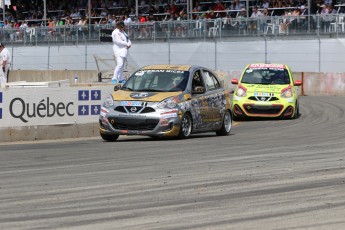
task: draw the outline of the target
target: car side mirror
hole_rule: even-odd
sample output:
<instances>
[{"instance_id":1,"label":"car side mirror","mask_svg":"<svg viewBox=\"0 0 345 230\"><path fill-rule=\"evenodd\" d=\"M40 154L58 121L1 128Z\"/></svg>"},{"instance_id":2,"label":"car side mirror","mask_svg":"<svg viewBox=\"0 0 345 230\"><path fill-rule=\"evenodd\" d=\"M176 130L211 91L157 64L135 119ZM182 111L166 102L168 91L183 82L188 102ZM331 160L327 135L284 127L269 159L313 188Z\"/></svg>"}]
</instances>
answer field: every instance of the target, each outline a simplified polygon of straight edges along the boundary
<instances>
[{"instance_id":1,"label":"car side mirror","mask_svg":"<svg viewBox=\"0 0 345 230\"><path fill-rule=\"evenodd\" d=\"M121 89L121 85L119 84L114 86L114 91L117 91Z\"/></svg>"},{"instance_id":2,"label":"car side mirror","mask_svg":"<svg viewBox=\"0 0 345 230\"><path fill-rule=\"evenodd\" d=\"M205 91L204 87L200 86L197 86L193 88L193 94L201 94L205 92Z\"/></svg>"},{"instance_id":3,"label":"car side mirror","mask_svg":"<svg viewBox=\"0 0 345 230\"><path fill-rule=\"evenodd\" d=\"M297 80L294 82L294 86L301 86L302 85L302 81L301 80Z\"/></svg>"},{"instance_id":4,"label":"car side mirror","mask_svg":"<svg viewBox=\"0 0 345 230\"><path fill-rule=\"evenodd\" d=\"M238 84L238 80L239 79L235 78L231 80L231 83L234 84Z\"/></svg>"}]
</instances>

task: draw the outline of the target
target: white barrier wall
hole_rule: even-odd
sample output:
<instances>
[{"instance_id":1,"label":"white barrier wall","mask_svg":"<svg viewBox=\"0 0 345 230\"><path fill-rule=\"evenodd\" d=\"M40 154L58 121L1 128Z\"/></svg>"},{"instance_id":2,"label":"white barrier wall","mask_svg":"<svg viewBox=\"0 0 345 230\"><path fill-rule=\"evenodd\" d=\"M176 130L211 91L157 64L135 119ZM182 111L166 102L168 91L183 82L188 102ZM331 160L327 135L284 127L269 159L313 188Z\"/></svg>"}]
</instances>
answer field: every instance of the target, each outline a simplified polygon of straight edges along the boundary
<instances>
[{"instance_id":1,"label":"white barrier wall","mask_svg":"<svg viewBox=\"0 0 345 230\"><path fill-rule=\"evenodd\" d=\"M128 64L136 68L150 64L179 64L183 63L190 64L199 64L209 68L221 71L236 71L241 70L249 63L261 62L282 63L290 65L293 71L298 72L316 72L339 73L345 72L345 66L342 61L345 60L345 39L306 39L302 40L294 39L289 40L288 35L285 40L281 40L257 38L257 40L247 41L243 40L239 41L224 41L206 42L182 40L174 43L162 42L133 41L133 45L129 51ZM97 70L94 58L94 55L107 58L112 57L112 43L102 43L97 45L92 45L84 46L82 43L77 46L25 47L12 47L13 59L13 69L30 70ZM31 56L34 52L36 57Z\"/></svg>"},{"instance_id":2,"label":"white barrier wall","mask_svg":"<svg viewBox=\"0 0 345 230\"><path fill-rule=\"evenodd\" d=\"M102 103L106 96L113 93L114 85L96 86L62 87L16 85L4 88L0 88L0 141L29 140L46 139L54 129L48 131L49 127L59 127L57 133L53 134L53 138L88 136L94 136L98 131L98 118ZM82 133L77 130L84 125L91 125L93 130L89 130L90 133Z\"/></svg>"}]
</instances>

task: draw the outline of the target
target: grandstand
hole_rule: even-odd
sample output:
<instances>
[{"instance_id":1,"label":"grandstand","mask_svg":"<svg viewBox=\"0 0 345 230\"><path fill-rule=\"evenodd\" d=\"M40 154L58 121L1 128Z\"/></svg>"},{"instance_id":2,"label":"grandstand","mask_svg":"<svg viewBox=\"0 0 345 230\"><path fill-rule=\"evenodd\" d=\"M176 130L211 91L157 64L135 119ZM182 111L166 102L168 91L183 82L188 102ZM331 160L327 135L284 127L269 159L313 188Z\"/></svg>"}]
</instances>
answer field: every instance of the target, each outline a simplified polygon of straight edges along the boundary
<instances>
[{"instance_id":1,"label":"grandstand","mask_svg":"<svg viewBox=\"0 0 345 230\"><path fill-rule=\"evenodd\" d=\"M126 29L132 39L144 39L201 38L205 39L212 38L221 38L235 36L267 36L272 35L276 36L292 34L305 34L312 35L333 34L340 37L345 32L344 23L344 14L345 5L339 0L330 5L326 5L324 1L255 0L195 1L177 0L173 1L161 0L142 0L135 6L135 1L111 0L86 0L80 1L72 0L68 1L38 0L27 1L21 0L12 0L10 5L6 6L3 12L3 20L0 25L0 38L3 42L21 45L37 45L42 42L65 44L69 42L75 43L81 41L99 41L103 29L113 29L118 20L126 20ZM257 7L261 13L266 8L268 15L262 16L256 18L252 17L253 7ZM327 7L325 13L324 9L323 4Z\"/></svg>"}]
</instances>

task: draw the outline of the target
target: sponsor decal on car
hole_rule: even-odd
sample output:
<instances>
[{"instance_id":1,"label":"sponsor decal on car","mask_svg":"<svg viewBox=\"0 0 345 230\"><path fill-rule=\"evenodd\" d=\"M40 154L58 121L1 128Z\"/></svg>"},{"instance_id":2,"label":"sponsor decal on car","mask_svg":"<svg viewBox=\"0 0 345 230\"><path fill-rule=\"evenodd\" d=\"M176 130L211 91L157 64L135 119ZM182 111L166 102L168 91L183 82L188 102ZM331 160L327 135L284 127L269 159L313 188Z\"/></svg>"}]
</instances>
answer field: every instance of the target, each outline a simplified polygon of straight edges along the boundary
<instances>
[{"instance_id":1,"label":"sponsor decal on car","mask_svg":"<svg viewBox=\"0 0 345 230\"><path fill-rule=\"evenodd\" d=\"M254 69L285 69L285 65L281 64L251 64L250 63L249 68Z\"/></svg>"},{"instance_id":2,"label":"sponsor decal on car","mask_svg":"<svg viewBox=\"0 0 345 230\"><path fill-rule=\"evenodd\" d=\"M100 116L105 117L109 112L110 111L105 108L103 106L101 109Z\"/></svg>"},{"instance_id":3,"label":"sponsor decal on car","mask_svg":"<svg viewBox=\"0 0 345 230\"><path fill-rule=\"evenodd\" d=\"M146 92L140 92L138 93L131 93L130 96L131 98L138 99L150 97L155 95L158 93Z\"/></svg>"},{"instance_id":4,"label":"sponsor decal on car","mask_svg":"<svg viewBox=\"0 0 345 230\"><path fill-rule=\"evenodd\" d=\"M142 118L146 118L146 115L131 113L122 113L117 116L122 117L134 117L138 118L138 117Z\"/></svg>"},{"instance_id":5,"label":"sponsor decal on car","mask_svg":"<svg viewBox=\"0 0 345 230\"><path fill-rule=\"evenodd\" d=\"M269 97L273 97L274 95L274 93L262 92L254 92L254 96L258 96Z\"/></svg>"},{"instance_id":6,"label":"sponsor decal on car","mask_svg":"<svg viewBox=\"0 0 345 230\"><path fill-rule=\"evenodd\" d=\"M144 102L138 101L122 101L120 102L121 106L142 106L142 103Z\"/></svg>"}]
</instances>

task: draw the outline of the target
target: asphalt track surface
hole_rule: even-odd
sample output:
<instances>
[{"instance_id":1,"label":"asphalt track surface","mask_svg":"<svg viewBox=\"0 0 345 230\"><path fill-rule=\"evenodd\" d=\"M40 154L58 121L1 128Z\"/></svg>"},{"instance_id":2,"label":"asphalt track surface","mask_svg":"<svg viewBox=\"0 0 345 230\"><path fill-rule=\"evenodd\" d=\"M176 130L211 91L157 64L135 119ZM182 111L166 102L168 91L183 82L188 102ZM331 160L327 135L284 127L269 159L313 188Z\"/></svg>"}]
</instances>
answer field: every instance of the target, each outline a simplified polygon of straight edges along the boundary
<instances>
[{"instance_id":1,"label":"asphalt track surface","mask_svg":"<svg viewBox=\"0 0 345 230\"><path fill-rule=\"evenodd\" d=\"M107 143L98 138L38 142L34 143L13 143L0 145L0 229L133 229L137 230L220 229L253 229L257 230L284 229L345 229L345 97L317 97L305 96L300 98L301 116L295 120L262 120L235 122L230 136L218 137L212 133L194 136L187 140L157 140L145 137L121 137L117 143Z\"/></svg>"}]
</instances>

